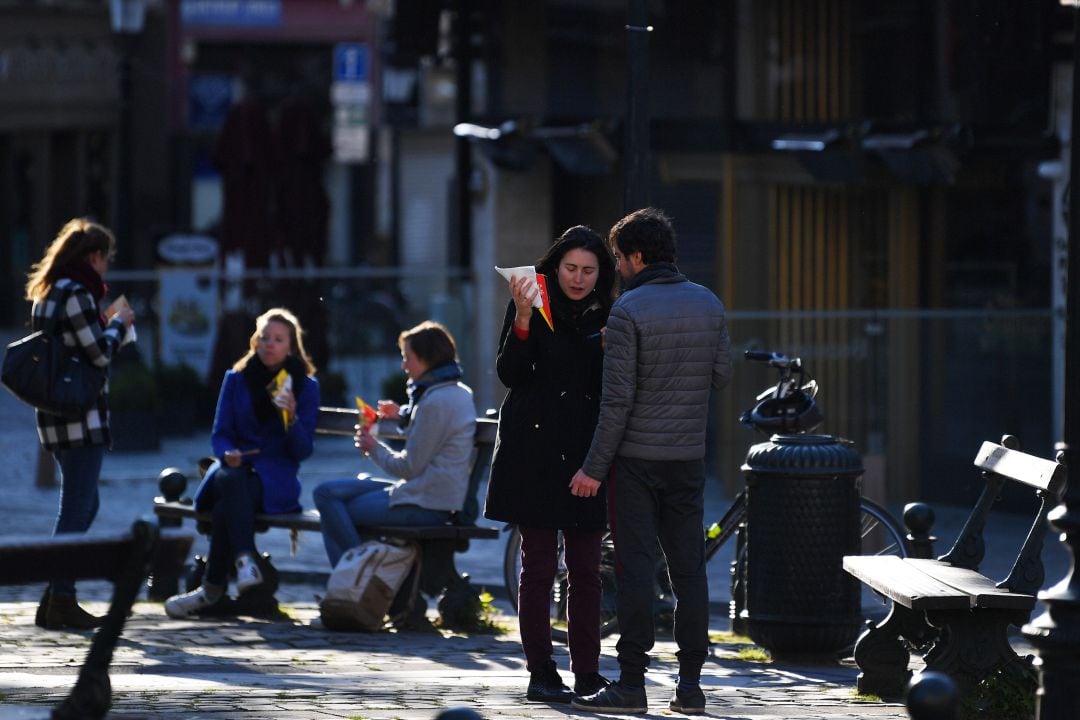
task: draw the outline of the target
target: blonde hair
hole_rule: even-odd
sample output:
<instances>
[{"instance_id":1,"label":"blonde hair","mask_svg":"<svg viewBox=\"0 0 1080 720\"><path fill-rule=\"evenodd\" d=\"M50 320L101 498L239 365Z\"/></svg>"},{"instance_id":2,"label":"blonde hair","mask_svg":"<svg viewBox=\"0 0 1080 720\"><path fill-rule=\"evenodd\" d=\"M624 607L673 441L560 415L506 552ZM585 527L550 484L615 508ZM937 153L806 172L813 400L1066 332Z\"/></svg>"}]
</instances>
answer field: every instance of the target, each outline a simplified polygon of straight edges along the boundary
<instances>
[{"instance_id":1,"label":"blonde hair","mask_svg":"<svg viewBox=\"0 0 1080 720\"><path fill-rule=\"evenodd\" d=\"M40 301L48 294L62 269L67 265L73 262L86 259L92 252L104 252L111 256L115 253L116 242L114 236L107 228L85 217L73 218L64 225L46 250L42 259L31 267L25 290L27 301Z\"/></svg>"},{"instance_id":2,"label":"blonde hair","mask_svg":"<svg viewBox=\"0 0 1080 720\"><path fill-rule=\"evenodd\" d=\"M316 374L316 369L305 349L302 338L304 332L298 318L290 311L282 307L268 309L256 319L255 329L249 340L249 351L233 364L233 371L240 371L244 369L252 357L256 355L258 344L268 324L275 321L283 324L289 327L290 345L293 354L297 356L304 365L306 374L311 375Z\"/></svg>"}]
</instances>

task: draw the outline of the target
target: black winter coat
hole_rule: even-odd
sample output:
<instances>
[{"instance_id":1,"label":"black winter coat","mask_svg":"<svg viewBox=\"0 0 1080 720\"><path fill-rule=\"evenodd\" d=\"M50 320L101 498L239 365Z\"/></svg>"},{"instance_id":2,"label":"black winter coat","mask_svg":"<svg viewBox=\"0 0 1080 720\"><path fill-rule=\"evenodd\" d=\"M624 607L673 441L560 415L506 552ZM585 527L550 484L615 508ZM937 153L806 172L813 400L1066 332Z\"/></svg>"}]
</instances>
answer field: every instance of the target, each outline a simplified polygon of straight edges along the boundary
<instances>
[{"instance_id":1,"label":"black winter coat","mask_svg":"<svg viewBox=\"0 0 1080 720\"><path fill-rule=\"evenodd\" d=\"M554 335L538 311L533 311L528 338L522 341L512 330L516 310L511 300L504 320L497 361L497 375L509 390L502 404L485 508L486 518L530 527L565 529L602 530L606 525L604 491L589 499L572 496L568 483L581 465L589 448L598 419L603 362L600 331L606 321L606 312L597 308L585 312L576 329L556 320Z\"/></svg>"}]
</instances>

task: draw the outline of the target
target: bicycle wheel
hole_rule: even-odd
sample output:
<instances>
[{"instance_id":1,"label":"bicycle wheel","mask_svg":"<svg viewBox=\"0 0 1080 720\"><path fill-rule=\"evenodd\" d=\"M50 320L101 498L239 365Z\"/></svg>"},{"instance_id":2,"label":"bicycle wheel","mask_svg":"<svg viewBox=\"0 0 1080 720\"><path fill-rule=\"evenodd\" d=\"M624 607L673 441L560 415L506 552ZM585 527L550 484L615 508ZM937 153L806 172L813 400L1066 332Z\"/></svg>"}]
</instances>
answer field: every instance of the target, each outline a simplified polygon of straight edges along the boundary
<instances>
[{"instance_id":1,"label":"bicycle wheel","mask_svg":"<svg viewBox=\"0 0 1080 720\"><path fill-rule=\"evenodd\" d=\"M885 508L868 498L860 497L860 521L861 555L896 555L900 557L908 557L908 548L902 527ZM738 542L730 568L731 612L734 631L741 633L745 632L744 612L746 608L746 542ZM744 493L739 493L725 518L729 524L721 528L714 540L707 540L707 557L711 558L736 531L745 518L746 514ZM881 604L877 595L865 585L861 585L861 605L864 615L875 616L883 613L875 611L875 604Z\"/></svg>"},{"instance_id":2,"label":"bicycle wheel","mask_svg":"<svg viewBox=\"0 0 1080 720\"><path fill-rule=\"evenodd\" d=\"M908 548L905 538L906 534L900 525L886 509L870 499L862 497L860 519L861 555L897 555L901 557L908 557Z\"/></svg>"},{"instance_id":3,"label":"bicycle wheel","mask_svg":"<svg viewBox=\"0 0 1080 720\"><path fill-rule=\"evenodd\" d=\"M860 521L861 555L884 555L893 554L902 557L908 557L908 550L905 538L906 534L898 522L884 507L865 497L860 497ZM706 557L709 561L734 534L746 517L745 491L738 494L722 519L706 529Z\"/></svg>"},{"instance_id":4,"label":"bicycle wheel","mask_svg":"<svg viewBox=\"0 0 1080 720\"><path fill-rule=\"evenodd\" d=\"M610 533L605 533L602 541L600 569L601 593L600 622L600 637L607 637L617 630L615 598L614 551ZM558 543L558 557L556 573L550 596L550 613L553 641L565 643L568 637L567 628L568 575L565 562L565 549L560 532ZM518 611L518 581L521 565L521 536L517 526L510 526L504 558L504 579L513 610Z\"/></svg>"}]
</instances>

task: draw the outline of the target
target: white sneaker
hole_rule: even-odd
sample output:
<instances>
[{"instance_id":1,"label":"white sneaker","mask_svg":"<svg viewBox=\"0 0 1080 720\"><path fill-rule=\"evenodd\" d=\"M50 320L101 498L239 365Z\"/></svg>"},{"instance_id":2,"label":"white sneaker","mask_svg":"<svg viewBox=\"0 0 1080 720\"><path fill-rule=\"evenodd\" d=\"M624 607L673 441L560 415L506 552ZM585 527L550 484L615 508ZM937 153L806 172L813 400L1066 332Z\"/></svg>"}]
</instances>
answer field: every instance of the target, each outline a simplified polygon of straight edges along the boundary
<instances>
[{"instance_id":1,"label":"white sneaker","mask_svg":"<svg viewBox=\"0 0 1080 720\"><path fill-rule=\"evenodd\" d=\"M184 619L196 614L202 610L213 605L216 601L210 599L203 587L199 586L196 590L174 596L165 601L164 607L168 617L175 619Z\"/></svg>"},{"instance_id":2,"label":"white sneaker","mask_svg":"<svg viewBox=\"0 0 1080 720\"><path fill-rule=\"evenodd\" d=\"M236 589L238 594L241 594L247 590L263 582L263 578L258 566L253 557L246 555L239 558L236 562Z\"/></svg>"}]
</instances>

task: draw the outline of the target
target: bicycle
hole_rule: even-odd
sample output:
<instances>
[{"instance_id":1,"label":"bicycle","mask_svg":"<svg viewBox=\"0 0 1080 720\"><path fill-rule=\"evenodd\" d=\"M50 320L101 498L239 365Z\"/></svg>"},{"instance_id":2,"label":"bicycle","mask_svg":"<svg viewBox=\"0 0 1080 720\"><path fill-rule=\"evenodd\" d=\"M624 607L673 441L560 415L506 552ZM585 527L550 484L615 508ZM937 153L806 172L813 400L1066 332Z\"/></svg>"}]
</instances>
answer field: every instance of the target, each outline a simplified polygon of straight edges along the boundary
<instances>
[{"instance_id":1,"label":"bicycle","mask_svg":"<svg viewBox=\"0 0 1080 720\"><path fill-rule=\"evenodd\" d=\"M745 351L745 359L766 364L779 372L778 381L757 395L755 405L740 415L741 424L763 433L800 434L811 432L825 419L815 398L819 387L804 368L800 359L773 352ZM732 537L738 537L730 570L732 618L737 620L745 604L745 527L747 512L746 491L744 487L735 497L720 519L704 528L706 562L710 562ZM884 507L866 497L860 497L860 529L863 554L908 556L909 549L902 526ZM614 549L610 533L605 533L602 543L600 572L602 587L600 634L605 637L617 631L615 600ZM552 638L560 643L567 641L567 574L560 540L558 569L551 593ZM516 613L521 537L517 527L509 524L505 529L509 534L503 561L504 579L511 603ZM660 552L655 584L655 614L659 623L668 625L674 605L665 563Z\"/></svg>"}]
</instances>

